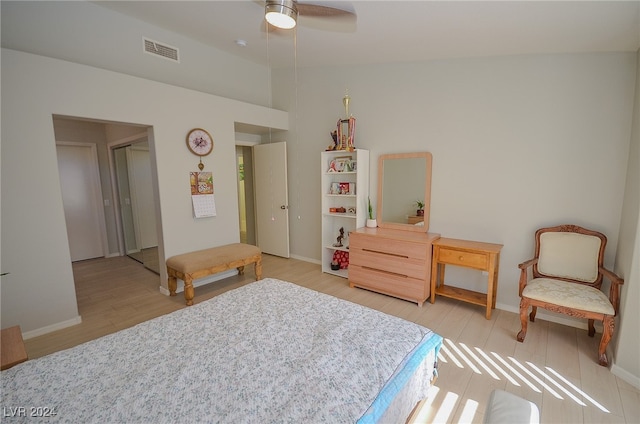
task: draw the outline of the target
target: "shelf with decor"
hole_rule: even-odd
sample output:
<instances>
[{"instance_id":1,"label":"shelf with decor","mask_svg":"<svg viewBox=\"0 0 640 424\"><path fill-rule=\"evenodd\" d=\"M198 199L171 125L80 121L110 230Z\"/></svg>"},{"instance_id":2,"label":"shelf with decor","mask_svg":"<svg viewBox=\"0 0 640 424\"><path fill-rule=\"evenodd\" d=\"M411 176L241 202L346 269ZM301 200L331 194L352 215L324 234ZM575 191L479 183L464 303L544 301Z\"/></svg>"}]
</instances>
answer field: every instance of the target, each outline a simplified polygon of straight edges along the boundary
<instances>
[{"instance_id":1,"label":"shelf with decor","mask_svg":"<svg viewBox=\"0 0 640 424\"><path fill-rule=\"evenodd\" d=\"M367 216L367 203L369 195L369 150L356 149L352 151L339 150L335 151L326 151L321 153L321 187L322 271L345 278L348 278L348 268L344 268L349 251L349 233L360 227L364 227ZM340 269L332 269L331 264L335 256L344 266ZM338 241L341 227L343 231L342 236Z\"/></svg>"}]
</instances>

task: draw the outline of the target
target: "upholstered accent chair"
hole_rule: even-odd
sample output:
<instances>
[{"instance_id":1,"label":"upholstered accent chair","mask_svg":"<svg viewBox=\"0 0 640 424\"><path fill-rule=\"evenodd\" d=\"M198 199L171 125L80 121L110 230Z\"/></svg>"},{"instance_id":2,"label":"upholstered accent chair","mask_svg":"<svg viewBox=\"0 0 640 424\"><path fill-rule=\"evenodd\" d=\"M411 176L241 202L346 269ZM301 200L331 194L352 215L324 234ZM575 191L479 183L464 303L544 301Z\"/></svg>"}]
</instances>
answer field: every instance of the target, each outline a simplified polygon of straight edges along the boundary
<instances>
[{"instance_id":1,"label":"upholstered accent chair","mask_svg":"<svg viewBox=\"0 0 640 424\"><path fill-rule=\"evenodd\" d=\"M606 348L614 332L614 318L617 313L619 305L620 287L624 280L602 266L607 239L604 234L574 225L561 225L538 229L535 234L535 257L518 265L521 271L519 283L521 331L517 335L517 340L523 343L527 330L527 314L530 307L529 320L534 322L538 307L573 317L588 319L588 336L593 337L595 333L594 320L603 322L603 333L598 352L598 363L603 366L608 366ZM600 290L604 276L611 282L608 297ZM530 266L532 270L532 279L528 280Z\"/></svg>"}]
</instances>

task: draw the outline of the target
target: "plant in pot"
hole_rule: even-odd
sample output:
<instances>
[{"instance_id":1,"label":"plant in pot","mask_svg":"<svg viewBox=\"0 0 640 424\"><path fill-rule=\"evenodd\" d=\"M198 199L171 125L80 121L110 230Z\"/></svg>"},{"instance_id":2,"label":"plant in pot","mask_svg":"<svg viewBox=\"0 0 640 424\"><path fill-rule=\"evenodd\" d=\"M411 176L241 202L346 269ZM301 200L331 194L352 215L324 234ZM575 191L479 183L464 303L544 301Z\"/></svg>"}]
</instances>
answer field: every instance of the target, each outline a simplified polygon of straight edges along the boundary
<instances>
[{"instance_id":1,"label":"plant in pot","mask_svg":"<svg viewBox=\"0 0 640 424\"><path fill-rule=\"evenodd\" d=\"M416 215L419 216L424 216L424 208L425 204L423 201L419 200L418 199L415 203L417 206Z\"/></svg>"},{"instance_id":2,"label":"plant in pot","mask_svg":"<svg viewBox=\"0 0 640 424\"><path fill-rule=\"evenodd\" d=\"M373 228L377 227L377 221L373 216L373 209L371 201L369 197L368 198L368 218L366 221L366 227Z\"/></svg>"}]
</instances>

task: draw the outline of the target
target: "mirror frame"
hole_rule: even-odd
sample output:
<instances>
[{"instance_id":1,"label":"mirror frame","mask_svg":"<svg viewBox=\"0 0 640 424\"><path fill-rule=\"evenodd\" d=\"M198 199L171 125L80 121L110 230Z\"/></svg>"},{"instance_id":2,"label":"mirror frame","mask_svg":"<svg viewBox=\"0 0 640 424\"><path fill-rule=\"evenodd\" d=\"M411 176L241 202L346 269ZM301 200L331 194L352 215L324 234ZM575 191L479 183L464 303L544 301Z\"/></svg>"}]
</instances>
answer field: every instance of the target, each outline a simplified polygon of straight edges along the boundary
<instances>
[{"instance_id":1,"label":"mirror frame","mask_svg":"<svg viewBox=\"0 0 640 424\"><path fill-rule=\"evenodd\" d=\"M378 221L378 226L382 228L396 229L405 231L424 232L428 232L429 228L430 210L431 181L432 169L432 154L429 152L415 152L411 153L406 153L388 154L380 155L378 161L378 177L377 200L377 208L376 212ZM406 158L424 158L426 162L425 191L424 196L424 226L417 226L406 223L400 223L387 221L383 221L383 201L384 161L390 159L403 159Z\"/></svg>"}]
</instances>

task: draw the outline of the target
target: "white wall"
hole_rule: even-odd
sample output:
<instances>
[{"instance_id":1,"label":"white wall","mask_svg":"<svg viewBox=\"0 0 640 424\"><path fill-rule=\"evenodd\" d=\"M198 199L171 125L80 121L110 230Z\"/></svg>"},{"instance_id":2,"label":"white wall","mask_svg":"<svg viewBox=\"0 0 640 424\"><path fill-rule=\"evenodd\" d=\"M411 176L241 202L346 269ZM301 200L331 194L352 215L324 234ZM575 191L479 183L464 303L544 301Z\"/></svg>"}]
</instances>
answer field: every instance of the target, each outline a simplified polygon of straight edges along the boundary
<instances>
[{"instance_id":1,"label":"white wall","mask_svg":"<svg viewBox=\"0 0 640 424\"><path fill-rule=\"evenodd\" d=\"M637 58L635 94L634 117L626 183L625 198L623 206L615 271L626 280L621 291L621 304L615 337L616 350L617 354L612 368L612 372L640 388L640 315L638 311L640 300L640 50L638 50Z\"/></svg>"},{"instance_id":2,"label":"white wall","mask_svg":"<svg viewBox=\"0 0 640 424\"><path fill-rule=\"evenodd\" d=\"M269 104L269 89L267 68L175 33L113 11L88 1L1 1L1 47L62 59L153 80L264 106ZM180 64L142 52L143 37L179 48ZM105 53L117 51L117 55Z\"/></svg>"},{"instance_id":3,"label":"white wall","mask_svg":"<svg viewBox=\"0 0 640 424\"><path fill-rule=\"evenodd\" d=\"M433 152L433 164L430 230L444 236L504 244L501 259L497 302L500 308L515 311L519 308L517 264L532 257L534 229L551 224L573 223L605 232L609 239L605 262L611 269L614 261L623 200L632 117L636 59L634 53L503 57L438 61L423 63L352 67L298 69L298 111L294 110L295 98L290 70L273 71L274 107L292 111L298 117L289 134L290 174L301 181L290 185L291 198L301 197L299 204L292 203L292 252L303 257L320 258L320 230L309 231L309 222L320 222L320 182L318 160L320 153L331 142L329 134L344 111L342 99L347 88L351 98L350 112L357 118L355 145L371 151L371 175L377 175L377 157L383 153L419 151ZM487 285L483 277L472 271L459 270L461 286L480 290ZM370 192L376 193L377 182L373 177Z\"/></svg>"},{"instance_id":4,"label":"white wall","mask_svg":"<svg viewBox=\"0 0 640 424\"><path fill-rule=\"evenodd\" d=\"M2 111L1 179L2 183L2 235L1 258L2 272L12 273L1 278L2 327L19 324L24 332L50 331L53 327L76 323L78 317L58 174L52 116L56 114L112 121L137 123L153 127L152 160L156 163L165 257L192 250L238 241L237 194L235 180L235 121L280 129L288 129L288 113L86 66L2 48ZM188 130L195 127L206 128L216 140L212 155L203 159L205 170L213 172L217 212L217 217L193 220L189 186L189 171L197 170L198 158L188 152L184 140ZM162 269L161 282L166 288L166 270Z\"/></svg>"}]
</instances>

